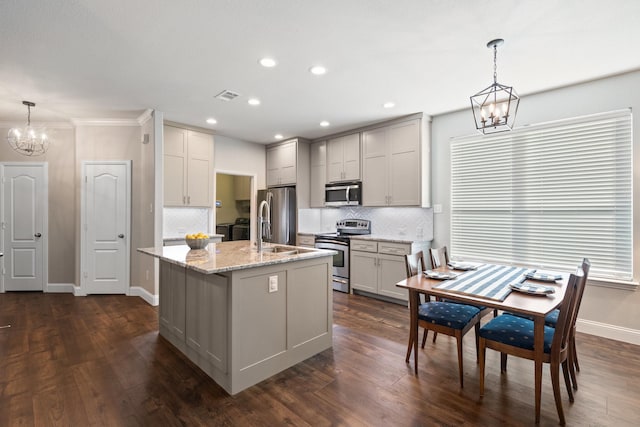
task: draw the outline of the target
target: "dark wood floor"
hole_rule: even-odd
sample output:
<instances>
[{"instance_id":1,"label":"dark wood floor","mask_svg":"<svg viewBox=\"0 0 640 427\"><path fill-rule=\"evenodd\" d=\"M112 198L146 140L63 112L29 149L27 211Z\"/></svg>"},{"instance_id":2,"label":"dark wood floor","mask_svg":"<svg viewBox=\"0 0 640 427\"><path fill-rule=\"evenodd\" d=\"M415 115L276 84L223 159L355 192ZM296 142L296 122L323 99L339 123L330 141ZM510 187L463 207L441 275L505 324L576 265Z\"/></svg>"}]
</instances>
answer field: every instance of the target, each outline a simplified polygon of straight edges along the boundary
<instances>
[{"instance_id":1,"label":"dark wood floor","mask_svg":"<svg viewBox=\"0 0 640 427\"><path fill-rule=\"evenodd\" d=\"M157 310L136 297L114 296L74 297L68 294L0 293L0 325L12 324L10 328L0 329L0 426L78 426L101 425L117 426L244 425L258 426L295 425L413 426L426 425L533 425L533 362L510 358L508 374L500 375L498 354L489 350L485 398L478 398L478 375L472 331L465 340L465 389L459 387L454 339L443 336L422 351L418 378L404 361L408 330L407 308L354 295L334 294L334 347L234 396L230 396L158 336ZM578 348L582 370L578 378L580 387L573 405L563 395L568 425L613 426L640 425L640 347L578 333ZM548 373L545 365L541 425L558 425Z\"/></svg>"}]
</instances>

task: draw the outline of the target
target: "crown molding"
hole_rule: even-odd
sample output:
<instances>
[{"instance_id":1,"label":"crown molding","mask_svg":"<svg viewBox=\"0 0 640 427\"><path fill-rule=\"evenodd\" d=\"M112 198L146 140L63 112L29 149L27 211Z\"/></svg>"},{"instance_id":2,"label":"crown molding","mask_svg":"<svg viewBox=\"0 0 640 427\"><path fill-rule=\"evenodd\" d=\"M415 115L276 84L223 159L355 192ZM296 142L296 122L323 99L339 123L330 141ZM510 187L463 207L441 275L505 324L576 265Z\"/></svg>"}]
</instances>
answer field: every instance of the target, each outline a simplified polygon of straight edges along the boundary
<instances>
[{"instance_id":1,"label":"crown molding","mask_svg":"<svg viewBox=\"0 0 640 427\"><path fill-rule=\"evenodd\" d=\"M141 126L137 119L76 119L72 118L71 121L75 127L82 126Z\"/></svg>"},{"instance_id":2,"label":"crown molding","mask_svg":"<svg viewBox=\"0 0 640 427\"><path fill-rule=\"evenodd\" d=\"M32 122L34 127L43 127L47 129L73 129L74 127L72 123L68 122ZM0 121L0 128L24 127L27 124L23 122L20 123L16 122L4 121Z\"/></svg>"},{"instance_id":3,"label":"crown molding","mask_svg":"<svg viewBox=\"0 0 640 427\"><path fill-rule=\"evenodd\" d=\"M143 125L145 123L153 117L153 109L146 109L136 120L138 121L139 125Z\"/></svg>"}]
</instances>

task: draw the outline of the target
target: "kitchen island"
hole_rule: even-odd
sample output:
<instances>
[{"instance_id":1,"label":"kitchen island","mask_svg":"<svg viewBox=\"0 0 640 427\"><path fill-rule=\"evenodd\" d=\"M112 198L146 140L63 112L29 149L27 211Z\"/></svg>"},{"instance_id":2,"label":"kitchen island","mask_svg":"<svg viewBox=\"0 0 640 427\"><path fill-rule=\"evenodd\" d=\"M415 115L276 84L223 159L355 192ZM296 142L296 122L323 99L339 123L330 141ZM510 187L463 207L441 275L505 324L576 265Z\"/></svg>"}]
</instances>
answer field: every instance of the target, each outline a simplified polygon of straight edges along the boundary
<instances>
[{"instance_id":1,"label":"kitchen island","mask_svg":"<svg viewBox=\"0 0 640 427\"><path fill-rule=\"evenodd\" d=\"M137 250L160 259L159 320L160 335L166 339L211 377L230 394L234 394L308 358L332 346L332 251L286 246L266 247L267 252L258 253L250 241L232 241L210 244L203 250L190 250L188 246L169 246Z\"/></svg>"}]
</instances>

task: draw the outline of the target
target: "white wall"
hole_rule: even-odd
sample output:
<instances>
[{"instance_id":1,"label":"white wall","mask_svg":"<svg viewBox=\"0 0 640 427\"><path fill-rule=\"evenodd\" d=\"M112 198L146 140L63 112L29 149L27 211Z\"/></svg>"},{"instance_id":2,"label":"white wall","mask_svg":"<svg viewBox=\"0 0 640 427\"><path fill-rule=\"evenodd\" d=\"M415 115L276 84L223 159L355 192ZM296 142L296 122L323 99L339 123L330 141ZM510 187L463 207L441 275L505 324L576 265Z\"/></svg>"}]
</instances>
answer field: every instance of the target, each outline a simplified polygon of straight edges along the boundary
<instances>
[{"instance_id":1,"label":"white wall","mask_svg":"<svg viewBox=\"0 0 640 427\"><path fill-rule=\"evenodd\" d=\"M515 126L544 122L631 107L633 111L640 111L640 71L522 97ZM590 284L585 292L579 316L578 330L623 339L640 344L640 292L602 287ZM475 129L471 111L467 109L434 117L432 125L432 204L442 204L442 214L434 214L434 245L450 245L450 138L475 133ZM633 213L634 225L640 224L640 120L635 118L633 126L634 176ZM640 280L640 234L635 230L633 241L634 253L634 282ZM582 257L581 253L576 254L576 266Z\"/></svg>"},{"instance_id":2,"label":"white wall","mask_svg":"<svg viewBox=\"0 0 640 427\"><path fill-rule=\"evenodd\" d=\"M215 173L225 173L235 175L256 175L257 179L257 183L256 189L262 189L266 188L266 149L264 145L244 141L220 135L214 135L215 142L214 165Z\"/></svg>"}]
</instances>

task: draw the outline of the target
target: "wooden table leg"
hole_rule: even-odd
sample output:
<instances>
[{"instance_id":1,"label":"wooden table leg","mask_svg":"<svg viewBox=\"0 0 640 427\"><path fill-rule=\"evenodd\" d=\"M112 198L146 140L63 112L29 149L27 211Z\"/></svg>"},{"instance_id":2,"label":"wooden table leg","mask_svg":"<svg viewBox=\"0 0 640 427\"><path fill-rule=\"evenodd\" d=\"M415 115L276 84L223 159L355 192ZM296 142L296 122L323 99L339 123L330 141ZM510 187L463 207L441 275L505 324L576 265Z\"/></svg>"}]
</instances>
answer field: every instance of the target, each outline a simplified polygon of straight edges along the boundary
<instances>
[{"instance_id":1,"label":"wooden table leg","mask_svg":"<svg viewBox=\"0 0 640 427\"><path fill-rule=\"evenodd\" d=\"M545 316L537 316L534 320L534 331L535 371L535 422L539 424L540 418L541 402L542 373L544 350L544 328Z\"/></svg>"},{"instance_id":2,"label":"wooden table leg","mask_svg":"<svg viewBox=\"0 0 640 427\"><path fill-rule=\"evenodd\" d=\"M418 373L418 314L419 298L419 294L416 290L411 290L409 295L410 301L410 319L411 329L410 334L413 345L414 357L414 369L416 376Z\"/></svg>"}]
</instances>

